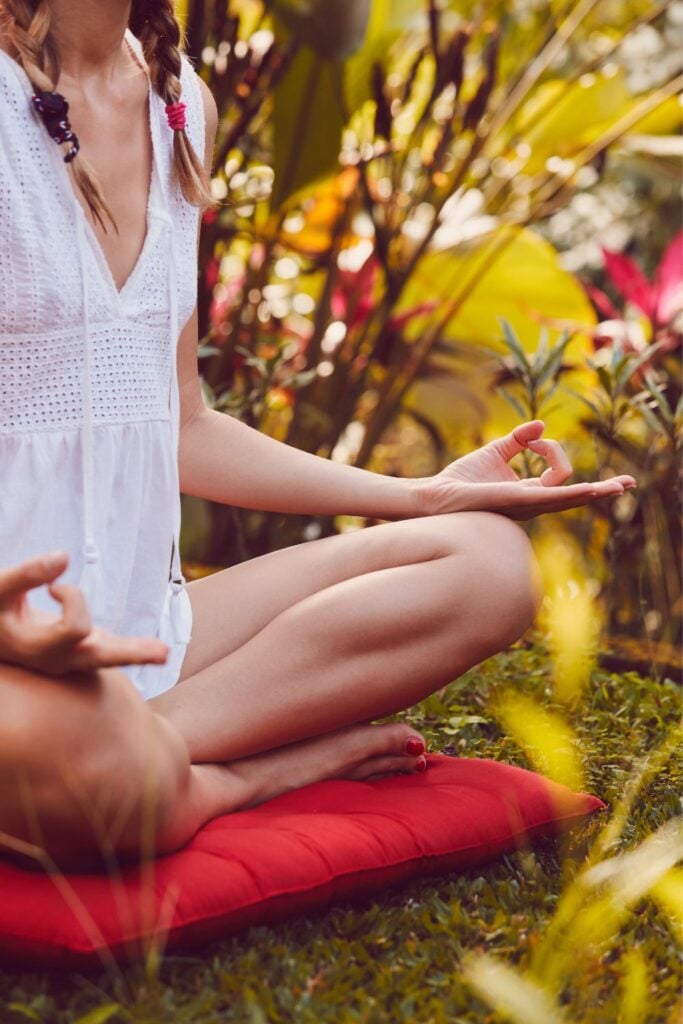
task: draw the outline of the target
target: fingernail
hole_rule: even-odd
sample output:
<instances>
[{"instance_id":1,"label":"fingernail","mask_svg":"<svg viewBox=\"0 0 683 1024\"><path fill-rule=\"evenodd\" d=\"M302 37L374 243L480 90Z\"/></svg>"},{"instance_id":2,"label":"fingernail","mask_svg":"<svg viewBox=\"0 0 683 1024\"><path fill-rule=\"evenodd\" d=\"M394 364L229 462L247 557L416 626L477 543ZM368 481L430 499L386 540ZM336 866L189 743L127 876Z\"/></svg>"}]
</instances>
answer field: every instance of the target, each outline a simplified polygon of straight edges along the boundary
<instances>
[{"instance_id":1,"label":"fingernail","mask_svg":"<svg viewBox=\"0 0 683 1024\"><path fill-rule=\"evenodd\" d=\"M406 744L406 751L408 754L413 756L423 754L425 749L424 742L420 739L414 737L409 739Z\"/></svg>"},{"instance_id":2,"label":"fingernail","mask_svg":"<svg viewBox=\"0 0 683 1024\"><path fill-rule=\"evenodd\" d=\"M418 772L424 772L427 767L427 762L425 756L420 756L417 761L415 767Z\"/></svg>"},{"instance_id":3,"label":"fingernail","mask_svg":"<svg viewBox=\"0 0 683 1024\"><path fill-rule=\"evenodd\" d=\"M62 565L67 556L65 551L55 551L45 555L42 559L42 564L45 570L49 572L55 570L61 565Z\"/></svg>"}]
</instances>

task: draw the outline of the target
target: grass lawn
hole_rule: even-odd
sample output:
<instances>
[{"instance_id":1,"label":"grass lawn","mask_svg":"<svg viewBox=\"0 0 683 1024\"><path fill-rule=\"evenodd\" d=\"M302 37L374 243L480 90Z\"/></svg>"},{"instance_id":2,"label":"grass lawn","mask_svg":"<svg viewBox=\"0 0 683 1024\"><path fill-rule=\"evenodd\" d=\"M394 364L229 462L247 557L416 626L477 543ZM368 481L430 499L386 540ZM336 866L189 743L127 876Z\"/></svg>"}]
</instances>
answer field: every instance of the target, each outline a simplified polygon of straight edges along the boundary
<instances>
[{"instance_id":1,"label":"grass lawn","mask_svg":"<svg viewBox=\"0 0 683 1024\"><path fill-rule=\"evenodd\" d=\"M421 882L378 894L375 901L343 906L273 928L261 927L206 949L201 955L171 957L162 962L156 975L130 969L122 977L0 973L0 1024L19 1024L28 1020L54 1024L124 1024L192 1024L298 1022L309 1024L360 1022L364 1024L450 1024L498 1021L459 978L458 963L466 950L487 950L522 968L552 914L563 885L581 863L590 842L607 818L599 813L562 844L547 842L532 854L517 854L476 873ZM631 673L618 675L596 670L581 705L569 717L580 738L589 789L613 806L623 793L625 781L642 755L656 748L680 719L680 687L669 681L655 682ZM487 709L497 690L512 686L552 708L550 660L541 642L520 644L485 663L409 713L409 720L425 732L432 750L498 759L530 767L519 748L503 734ZM639 948L648 964L648 1015L636 1024L680 1021L681 967L675 934L668 919L652 902L637 904L616 945L599 953L563 991L568 1021L616 1024L625 952ZM680 810L681 761L672 758L666 769L642 790L624 835L624 848L643 838Z\"/></svg>"}]
</instances>

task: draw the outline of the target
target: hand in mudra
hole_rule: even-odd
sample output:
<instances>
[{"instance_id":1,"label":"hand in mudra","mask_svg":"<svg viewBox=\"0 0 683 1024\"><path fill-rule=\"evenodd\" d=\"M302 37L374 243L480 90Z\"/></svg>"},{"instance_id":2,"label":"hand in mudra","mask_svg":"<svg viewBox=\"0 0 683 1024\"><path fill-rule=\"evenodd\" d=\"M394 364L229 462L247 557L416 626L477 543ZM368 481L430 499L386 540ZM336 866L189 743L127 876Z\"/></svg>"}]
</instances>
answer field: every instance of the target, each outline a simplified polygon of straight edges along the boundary
<instances>
[{"instance_id":1,"label":"hand in mudra","mask_svg":"<svg viewBox=\"0 0 683 1024\"><path fill-rule=\"evenodd\" d=\"M539 419L519 425L510 433L453 462L429 480L425 490L424 504L427 515L458 511L491 511L517 519L527 519L549 512L556 512L588 504L600 498L619 495L636 484L634 478L625 474L601 481L565 485L573 470L568 459L558 441L541 438L545 426ZM539 478L520 479L509 464L510 460L526 449L546 459L548 466Z\"/></svg>"},{"instance_id":2,"label":"hand in mudra","mask_svg":"<svg viewBox=\"0 0 683 1024\"><path fill-rule=\"evenodd\" d=\"M127 638L116 636L92 625L85 598L77 587L55 582L68 566L68 556L64 553L38 557L14 567L0 571L0 661L56 676L72 672L89 672L103 668L145 663L164 664L168 654L167 646L154 638ZM46 583L50 593L61 605L61 617L32 608L27 599L28 591Z\"/></svg>"}]
</instances>

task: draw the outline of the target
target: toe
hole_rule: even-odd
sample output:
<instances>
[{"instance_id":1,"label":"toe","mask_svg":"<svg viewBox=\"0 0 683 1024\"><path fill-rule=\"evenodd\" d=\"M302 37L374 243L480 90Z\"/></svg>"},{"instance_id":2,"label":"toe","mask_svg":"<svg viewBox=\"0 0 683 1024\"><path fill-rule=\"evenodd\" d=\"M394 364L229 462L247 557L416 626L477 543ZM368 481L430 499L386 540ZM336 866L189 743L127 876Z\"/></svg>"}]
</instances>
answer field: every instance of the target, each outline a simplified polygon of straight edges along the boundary
<instances>
[{"instance_id":1,"label":"toe","mask_svg":"<svg viewBox=\"0 0 683 1024\"><path fill-rule=\"evenodd\" d=\"M350 771L345 777L356 780L369 780L399 774L416 774L425 770L427 763L424 756L415 757L386 755L370 758Z\"/></svg>"},{"instance_id":2,"label":"toe","mask_svg":"<svg viewBox=\"0 0 683 1024\"><path fill-rule=\"evenodd\" d=\"M424 753L426 748L424 738L414 729L402 723L393 723L385 725L372 727L381 731L381 735L377 735L378 744L368 751L369 755L405 755L416 757Z\"/></svg>"}]
</instances>

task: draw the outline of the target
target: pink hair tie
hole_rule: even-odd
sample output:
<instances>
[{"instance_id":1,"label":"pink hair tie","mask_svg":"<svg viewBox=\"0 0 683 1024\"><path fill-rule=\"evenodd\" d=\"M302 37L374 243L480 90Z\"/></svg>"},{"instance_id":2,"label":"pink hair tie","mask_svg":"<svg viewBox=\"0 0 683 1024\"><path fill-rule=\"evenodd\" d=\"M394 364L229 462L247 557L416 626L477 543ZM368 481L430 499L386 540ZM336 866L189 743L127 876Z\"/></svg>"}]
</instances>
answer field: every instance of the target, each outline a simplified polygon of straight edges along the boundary
<instances>
[{"instance_id":1,"label":"pink hair tie","mask_svg":"<svg viewBox=\"0 0 683 1024\"><path fill-rule=\"evenodd\" d=\"M174 131L181 131L185 129L186 125L186 119L185 115L186 107L185 103L179 101L168 105L165 108L169 126Z\"/></svg>"}]
</instances>

